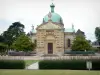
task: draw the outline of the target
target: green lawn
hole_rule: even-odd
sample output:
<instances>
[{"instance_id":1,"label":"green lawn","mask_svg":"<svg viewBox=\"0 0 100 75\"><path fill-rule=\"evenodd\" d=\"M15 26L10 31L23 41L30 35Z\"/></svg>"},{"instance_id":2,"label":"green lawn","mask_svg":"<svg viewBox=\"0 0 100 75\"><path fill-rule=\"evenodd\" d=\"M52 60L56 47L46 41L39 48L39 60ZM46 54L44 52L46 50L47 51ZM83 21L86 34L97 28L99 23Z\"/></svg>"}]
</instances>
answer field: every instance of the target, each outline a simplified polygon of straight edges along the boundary
<instances>
[{"instance_id":1,"label":"green lawn","mask_svg":"<svg viewBox=\"0 0 100 75\"><path fill-rule=\"evenodd\" d=\"M0 70L0 75L100 75L100 71L93 71L79 70Z\"/></svg>"},{"instance_id":2,"label":"green lawn","mask_svg":"<svg viewBox=\"0 0 100 75\"><path fill-rule=\"evenodd\" d=\"M28 66L32 64L33 63L37 62L39 60L23 60L25 61L25 65Z\"/></svg>"}]
</instances>

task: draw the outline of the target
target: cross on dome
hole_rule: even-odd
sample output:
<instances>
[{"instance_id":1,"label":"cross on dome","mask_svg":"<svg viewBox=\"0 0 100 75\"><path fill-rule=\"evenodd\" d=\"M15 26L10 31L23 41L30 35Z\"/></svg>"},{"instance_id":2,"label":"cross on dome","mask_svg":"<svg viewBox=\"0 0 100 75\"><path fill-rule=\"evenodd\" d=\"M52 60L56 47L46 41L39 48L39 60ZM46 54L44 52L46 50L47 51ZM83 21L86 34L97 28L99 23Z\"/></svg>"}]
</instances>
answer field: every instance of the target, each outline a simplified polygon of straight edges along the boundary
<instances>
[{"instance_id":1,"label":"cross on dome","mask_svg":"<svg viewBox=\"0 0 100 75\"><path fill-rule=\"evenodd\" d=\"M52 16L51 12L49 12L48 17L50 20Z\"/></svg>"}]
</instances>

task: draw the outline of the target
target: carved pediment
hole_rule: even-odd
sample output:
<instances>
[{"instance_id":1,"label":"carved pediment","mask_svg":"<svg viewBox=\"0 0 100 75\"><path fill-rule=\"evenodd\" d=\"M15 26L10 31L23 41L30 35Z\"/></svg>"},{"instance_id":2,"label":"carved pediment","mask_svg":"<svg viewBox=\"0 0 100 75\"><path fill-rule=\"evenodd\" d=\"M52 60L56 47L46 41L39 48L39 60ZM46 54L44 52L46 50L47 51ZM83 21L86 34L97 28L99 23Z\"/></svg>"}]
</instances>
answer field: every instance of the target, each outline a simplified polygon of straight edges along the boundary
<instances>
[{"instance_id":1,"label":"carved pediment","mask_svg":"<svg viewBox=\"0 0 100 75\"><path fill-rule=\"evenodd\" d=\"M46 23L48 24L41 25L36 29L62 29L62 27L51 22Z\"/></svg>"}]
</instances>

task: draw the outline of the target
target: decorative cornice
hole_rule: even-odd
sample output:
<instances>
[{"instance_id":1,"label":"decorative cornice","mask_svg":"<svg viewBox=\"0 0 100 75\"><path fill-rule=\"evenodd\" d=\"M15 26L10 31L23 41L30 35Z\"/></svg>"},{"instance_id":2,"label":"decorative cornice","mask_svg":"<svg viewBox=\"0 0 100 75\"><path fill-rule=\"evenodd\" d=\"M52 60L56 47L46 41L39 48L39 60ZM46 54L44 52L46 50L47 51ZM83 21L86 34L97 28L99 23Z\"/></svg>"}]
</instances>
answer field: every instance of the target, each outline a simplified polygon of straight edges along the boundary
<instances>
[{"instance_id":1,"label":"decorative cornice","mask_svg":"<svg viewBox=\"0 0 100 75\"><path fill-rule=\"evenodd\" d=\"M60 29L64 29L63 26L60 25L60 24L52 22L53 21L48 21L50 22L43 23L36 28L37 29L35 30L40 29L38 28L49 23L56 25L60 27L62 28ZM55 29L56 29L56 28L55 27ZM59 29L59 28L58 27L58 29Z\"/></svg>"}]
</instances>

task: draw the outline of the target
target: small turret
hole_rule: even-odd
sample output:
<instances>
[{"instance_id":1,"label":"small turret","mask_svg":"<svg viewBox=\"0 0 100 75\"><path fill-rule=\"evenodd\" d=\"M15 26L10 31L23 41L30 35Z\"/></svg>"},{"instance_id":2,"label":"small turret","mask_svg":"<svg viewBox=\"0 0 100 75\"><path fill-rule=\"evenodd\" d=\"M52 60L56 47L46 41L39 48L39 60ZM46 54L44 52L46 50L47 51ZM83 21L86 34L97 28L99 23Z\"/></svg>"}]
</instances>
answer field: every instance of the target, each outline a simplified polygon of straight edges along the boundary
<instances>
[{"instance_id":1,"label":"small turret","mask_svg":"<svg viewBox=\"0 0 100 75\"><path fill-rule=\"evenodd\" d=\"M32 24L32 32L34 30L34 26Z\"/></svg>"},{"instance_id":2,"label":"small turret","mask_svg":"<svg viewBox=\"0 0 100 75\"><path fill-rule=\"evenodd\" d=\"M72 28L73 32L75 32L74 25L72 23Z\"/></svg>"}]
</instances>

